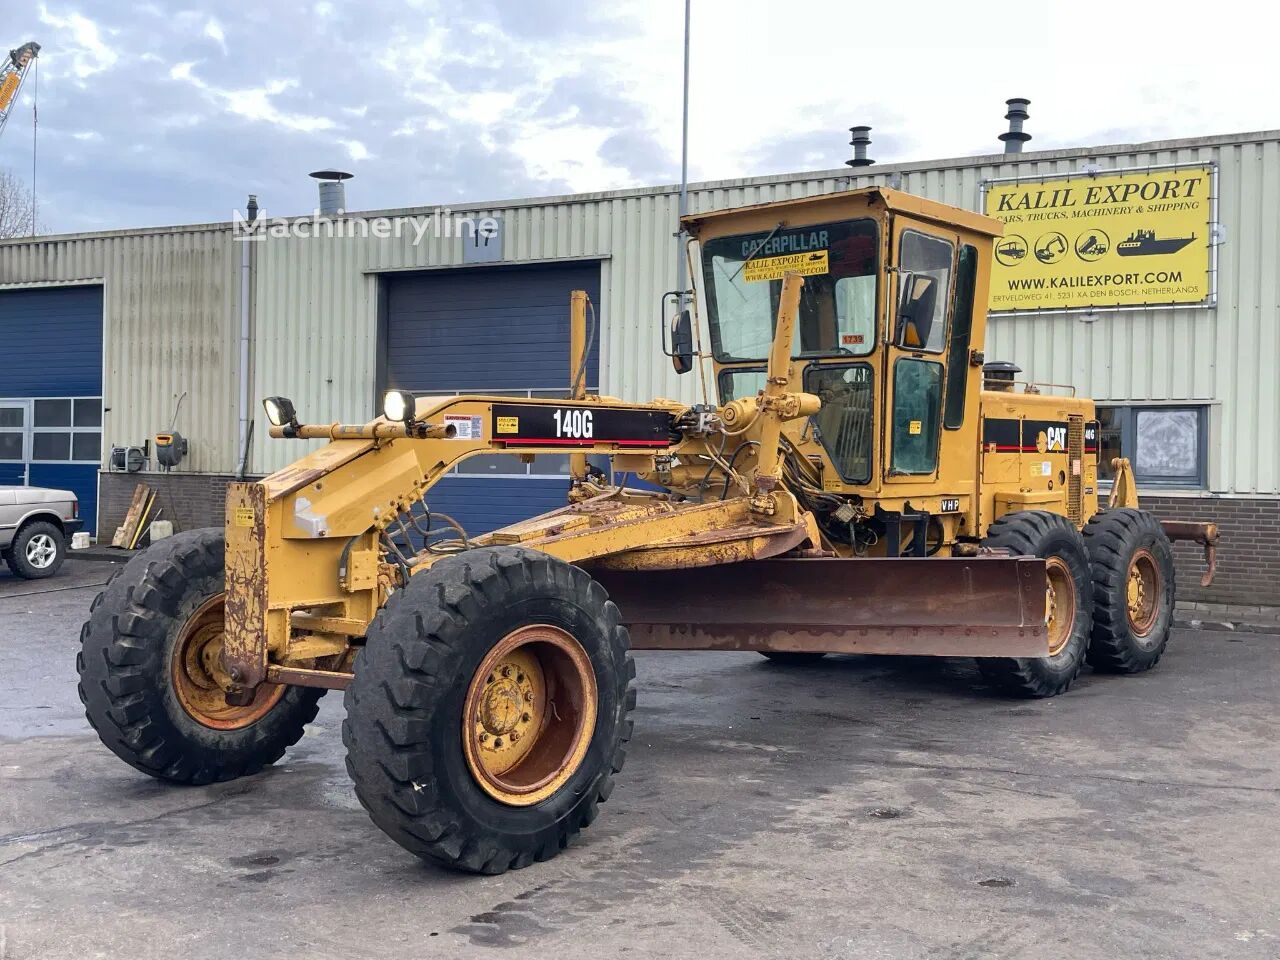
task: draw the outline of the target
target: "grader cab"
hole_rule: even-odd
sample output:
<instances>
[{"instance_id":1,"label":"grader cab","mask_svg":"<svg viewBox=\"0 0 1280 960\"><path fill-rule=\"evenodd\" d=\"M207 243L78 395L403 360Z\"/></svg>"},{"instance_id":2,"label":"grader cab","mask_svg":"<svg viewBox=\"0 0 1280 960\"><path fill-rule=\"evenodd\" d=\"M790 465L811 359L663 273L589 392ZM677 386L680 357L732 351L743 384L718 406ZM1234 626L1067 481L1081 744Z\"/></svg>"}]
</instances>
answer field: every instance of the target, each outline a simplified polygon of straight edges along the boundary
<instances>
[{"instance_id":1,"label":"grader cab","mask_svg":"<svg viewBox=\"0 0 1280 960\"><path fill-rule=\"evenodd\" d=\"M302 734L326 689L345 689L344 741L357 794L377 825L414 854L461 869L494 873L553 856L596 816L624 759L635 698L632 648L755 651L782 665L842 652L976 657L989 680L1017 694L1046 697L1066 691L1086 661L1102 671L1137 673L1157 664L1168 640L1174 601L1173 558L1166 530L1140 508L1123 460L1106 510L1098 506L1098 430L1092 401L984 375L985 308L996 220L893 191L873 189L701 215L686 220L698 293L663 338L678 372L698 371L701 402L631 402L584 392L586 294L573 294L568 386L564 399L388 394L383 416L362 425L306 425L285 397L265 400L273 437L329 441L275 475L229 489L225 528L183 532L138 554L97 598L84 630L79 669L88 718L109 748L141 771L179 783L207 783L248 775L277 760ZM564 508L476 537L430 507L432 486L465 458L500 453L525 458L571 451L571 482ZM1182 525L1172 532L1213 547L1213 525ZM589 454L611 457L611 475L588 466Z\"/></svg>"}]
</instances>

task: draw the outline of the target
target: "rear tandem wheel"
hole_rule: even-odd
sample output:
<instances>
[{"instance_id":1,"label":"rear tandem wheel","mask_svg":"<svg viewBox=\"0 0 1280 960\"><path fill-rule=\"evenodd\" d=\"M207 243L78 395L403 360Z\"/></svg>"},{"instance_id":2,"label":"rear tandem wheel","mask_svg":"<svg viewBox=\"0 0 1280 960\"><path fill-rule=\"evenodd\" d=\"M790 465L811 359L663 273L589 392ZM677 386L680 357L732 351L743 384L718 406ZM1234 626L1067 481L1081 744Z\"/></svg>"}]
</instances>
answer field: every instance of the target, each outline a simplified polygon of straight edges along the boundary
<instances>
[{"instance_id":1,"label":"rear tandem wheel","mask_svg":"<svg viewBox=\"0 0 1280 960\"><path fill-rule=\"evenodd\" d=\"M1092 566L1094 607L1092 637L1087 660L1098 671L1133 674L1149 670L1159 662L1168 642L1175 601L1175 581L1172 548L1160 522L1148 512L1123 507L1099 512L1085 525L1084 536Z\"/></svg>"},{"instance_id":2,"label":"rear tandem wheel","mask_svg":"<svg viewBox=\"0 0 1280 960\"><path fill-rule=\"evenodd\" d=\"M1093 602L1088 555L1082 535L1066 517L1044 511L1022 511L1003 516L988 527L983 545L1010 549L1017 554L1045 558L1051 598L1048 621L1049 656L1036 658L978 658L977 663L984 676L1008 692L1023 696L1040 698L1054 696L1066 692L1084 664L1090 636Z\"/></svg>"}]
</instances>

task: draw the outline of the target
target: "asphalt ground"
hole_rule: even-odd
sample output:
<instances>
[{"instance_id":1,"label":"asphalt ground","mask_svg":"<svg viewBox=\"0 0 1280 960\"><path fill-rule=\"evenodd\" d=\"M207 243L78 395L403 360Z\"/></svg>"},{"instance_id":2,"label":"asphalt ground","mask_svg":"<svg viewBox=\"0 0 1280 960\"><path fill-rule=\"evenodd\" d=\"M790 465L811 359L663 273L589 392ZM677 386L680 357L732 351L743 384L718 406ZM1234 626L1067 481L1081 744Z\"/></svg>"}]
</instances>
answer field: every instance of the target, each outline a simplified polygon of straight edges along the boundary
<instances>
[{"instance_id":1,"label":"asphalt ground","mask_svg":"<svg viewBox=\"0 0 1280 960\"><path fill-rule=\"evenodd\" d=\"M556 860L494 878L459 876L419 862L374 828L354 798L341 761L341 696L327 696L317 721L284 761L260 776L206 788L168 787L130 769L101 746L80 713L74 665L80 622L112 564L72 559L56 578L35 584L0 575L0 958L262 958L582 957L1131 958L1280 958L1279 637L1179 630L1157 671L1130 679L1084 674L1070 694L1050 701L1010 701L986 688L969 662L844 656L804 668L781 668L748 654L640 653L635 739L612 798L577 844Z\"/></svg>"}]
</instances>

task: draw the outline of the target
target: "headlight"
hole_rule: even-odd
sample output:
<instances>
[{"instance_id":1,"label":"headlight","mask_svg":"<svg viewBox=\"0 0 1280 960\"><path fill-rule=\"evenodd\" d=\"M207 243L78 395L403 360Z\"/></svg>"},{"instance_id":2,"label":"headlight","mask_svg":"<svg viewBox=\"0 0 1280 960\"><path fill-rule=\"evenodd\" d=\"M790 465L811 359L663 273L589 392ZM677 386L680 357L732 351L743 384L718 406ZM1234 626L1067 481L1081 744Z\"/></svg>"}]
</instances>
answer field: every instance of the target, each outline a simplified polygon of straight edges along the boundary
<instances>
[{"instance_id":1,"label":"headlight","mask_svg":"<svg viewBox=\"0 0 1280 960\"><path fill-rule=\"evenodd\" d=\"M296 411L290 399L279 396L264 398L263 404L267 417L273 426L282 426L296 422Z\"/></svg>"},{"instance_id":2,"label":"headlight","mask_svg":"<svg viewBox=\"0 0 1280 960\"><path fill-rule=\"evenodd\" d=\"M384 397L383 413L386 418L391 421L396 422L412 423L416 415L416 401L414 395L407 391L392 390L387 392Z\"/></svg>"}]
</instances>

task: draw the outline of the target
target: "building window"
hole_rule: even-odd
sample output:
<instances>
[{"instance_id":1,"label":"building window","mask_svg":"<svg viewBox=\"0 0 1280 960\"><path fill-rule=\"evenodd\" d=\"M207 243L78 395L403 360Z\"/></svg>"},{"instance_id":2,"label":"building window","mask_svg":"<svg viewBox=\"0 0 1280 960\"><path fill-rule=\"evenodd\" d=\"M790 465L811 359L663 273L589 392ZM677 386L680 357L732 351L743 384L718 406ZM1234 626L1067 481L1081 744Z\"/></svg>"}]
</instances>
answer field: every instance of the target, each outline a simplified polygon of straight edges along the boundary
<instances>
[{"instance_id":1,"label":"building window","mask_svg":"<svg viewBox=\"0 0 1280 960\"><path fill-rule=\"evenodd\" d=\"M35 398L32 402L32 460L40 462L60 462L101 463L102 398L89 398Z\"/></svg>"},{"instance_id":2,"label":"building window","mask_svg":"<svg viewBox=\"0 0 1280 960\"><path fill-rule=\"evenodd\" d=\"M1100 406L1097 411L1101 429L1099 456L1099 478L1105 482L1114 479L1110 461L1116 457L1127 457L1132 465L1136 481L1141 484L1180 487L1206 487L1206 439L1207 409L1203 406Z\"/></svg>"}]
</instances>

